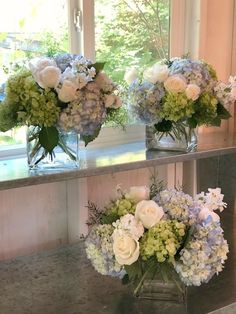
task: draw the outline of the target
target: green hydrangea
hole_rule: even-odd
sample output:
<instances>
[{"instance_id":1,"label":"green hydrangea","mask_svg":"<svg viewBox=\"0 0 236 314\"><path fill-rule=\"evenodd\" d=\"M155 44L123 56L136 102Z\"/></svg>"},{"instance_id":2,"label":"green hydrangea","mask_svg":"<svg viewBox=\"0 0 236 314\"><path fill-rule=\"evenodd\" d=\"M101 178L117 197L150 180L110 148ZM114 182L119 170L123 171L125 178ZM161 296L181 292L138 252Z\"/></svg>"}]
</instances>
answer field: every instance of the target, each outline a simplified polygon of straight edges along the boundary
<instances>
[{"instance_id":1,"label":"green hydrangea","mask_svg":"<svg viewBox=\"0 0 236 314\"><path fill-rule=\"evenodd\" d=\"M208 92L204 92L199 98L195 105L195 118L198 123L198 125L208 124L208 125L212 123L213 121L217 116L217 106L218 102L217 98L214 97L214 95Z\"/></svg>"},{"instance_id":2,"label":"green hydrangea","mask_svg":"<svg viewBox=\"0 0 236 314\"><path fill-rule=\"evenodd\" d=\"M39 87L33 78L31 72L28 70L23 68L17 73L8 78L5 91L6 93L6 102L10 104L17 107L17 112L18 114L17 119L21 124L37 125L42 126L49 127L55 124L58 119L60 111L60 107L58 107L58 101L55 93L49 90L44 90Z\"/></svg>"},{"instance_id":3,"label":"green hydrangea","mask_svg":"<svg viewBox=\"0 0 236 314\"><path fill-rule=\"evenodd\" d=\"M116 215L120 217L125 215L128 214L134 214L136 209L136 204L138 203L131 199L127 199L123 198L122 199L118 199L116 202L112 202L111 204L112 205L108 207L106 211L106 215Z\"/></svg>"},{"instance_id":4,"label":"green hydrangea","mask_svg":"<svg viewBox=\"0 0 236 314\"><path fill-rule=\"evenodd\" d=\"M17 125L17 106L11 105L5 101L4 100L1 104L0 102L0 130L1 132L5 132L11 129Z\"/></svg>"},{"instance_id":5,"label":"green hydrangea","mask_svg":"<svg viewBox=\"0 0 236 314\"><path fill-rule=\"evenodd\" d=\"M162 118L172 121L177 122L177 121L191 117L194 112L193 104L192 100L188 99L185 93L167 93L164 99L162 108L161 113L160 112Z\"/></svg>"},{"instance_id":6,"label":"green hydrangea","mask_svg":"<svg viewBox=\"0 0 236 314\"><path fill-rule=\"evenodd\" d=\"M163 220L158 223L153 227L148 230L144 235L141 241L140 246L140 253L143 259L146 260L153 256L157 257L157 261L161 263L167 261L171 261L174 257L181 245L186 230L186 226L181 222L176 221L178 220Z\"/></svg>"}]
</instances>

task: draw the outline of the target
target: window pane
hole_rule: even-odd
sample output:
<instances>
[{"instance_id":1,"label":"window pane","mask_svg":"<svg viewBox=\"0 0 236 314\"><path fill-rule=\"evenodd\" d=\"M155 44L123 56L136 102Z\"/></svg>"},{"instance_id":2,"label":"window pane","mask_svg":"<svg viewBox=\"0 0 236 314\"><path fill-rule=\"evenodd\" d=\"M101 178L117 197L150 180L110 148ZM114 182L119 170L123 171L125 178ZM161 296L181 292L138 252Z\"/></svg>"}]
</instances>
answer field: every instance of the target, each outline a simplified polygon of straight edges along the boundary
<instances>
[{"instance_id":1,"label":"window pane","mask_svg":"<svg viewBox=\"0 0 236 314\"><path fill-rule=\"evenodd\" d=\"M169 13L170 5L169 0L95 0L96 61L106 61L106 71L117 83L122 83L125 71L132 66L134 66L141 70L161 59L168 57L169 49Z\"/></svg>"},{"instance_id":2,"label":"window pane","mask_svg":"<svg viewBox=\"0 0 236 314\"><path fill-rule=\"evenodd\" d=\"M67 0L6 0L2 6L5 9L0 10L0 85L5 82L9 71L13 63L17 62L37 56L44 55L51 55L58 52L64 52L68 51L68 32L67 9ZM0 133L0 142L1 148L3 145L24 143L25 139L25 133L23 128L16 128L15 130L4 133ZM0 101L3 96L0 89Z\"/></svg>"}]
</instances>

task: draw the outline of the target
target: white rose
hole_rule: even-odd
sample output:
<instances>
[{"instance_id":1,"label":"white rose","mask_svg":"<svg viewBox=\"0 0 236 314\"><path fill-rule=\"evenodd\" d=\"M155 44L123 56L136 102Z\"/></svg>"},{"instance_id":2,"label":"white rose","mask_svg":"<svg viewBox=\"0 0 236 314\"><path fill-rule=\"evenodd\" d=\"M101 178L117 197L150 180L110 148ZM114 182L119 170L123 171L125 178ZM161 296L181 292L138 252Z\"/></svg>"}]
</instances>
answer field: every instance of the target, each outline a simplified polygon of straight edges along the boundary
<instances>
[{"instance_id":1,"label":"white rose","mask_svg":"<svg viewBox=\"0 0 236 314\"><path fill-rule=\"evenodd\" d=\"M132 199L138 202L142 200L147 200L149 199L150 189L148 187L144 186L133 186L132 188L131 186L129 191L125 196L126 198L131 199Z\"/></svg>"},{"instance_id":2,"label":"white rose","mask_svg":"<svg viewBox=\"0 0 236 314\"><path fill-rule=\"evenodd\" d=\"M220 220L220 219L219 215L218 215L214 212L208 209L207 207L203 207L200 212L198 217L200 221L204 221L210 216L212 218L213 222L219 222Z\"/></svg>"},{"instance_id":3,"label":"white rose","mask_svg":"<svg viewBox=\"0 0 236 314\"><path fill-rule=\"evenodd\" d=\"M138 259L139 255L139 243L138 241L133 239L132 236L125 232L120 230L115 230L113 234L113 251L117 262L121 265L130 265L134 263Z\"/></svg>"},{"instance_id":4,"label":"white rose","mask_svg":"<svg viewBox=\"0 0 236 314\"><path fill-rule=\"evenodd\" d=\"M36 72L41 72L45 67L50 66L56 66L56 62L49 58L46 57L42 58L35 58L30 61L29 66L30 70L34 73L33 74Z\"/></svg>"},{"instance_id":5,"label":"white rose","mask_svg":"<svg viewBox=\"0 0 236 314\"><path fill-rule=\"evenodd\" d=\"M137 204L135 214L135 218L143 223L144 227L148 229L152 227L157 223L160 221L164 214L163 208L159 206L152 200L142 200Z\"/></svg>"},{"instance_id":6,"label":"white rose","mask_svg":"<svg viewBox=\"0 0 236 314\"><path fill-rule=\"evenodd\" d=\"M59 68L54 66L46 66L42 71L38 72L38 75L36 75L36 80L39 85L43 88L54 88L59 84L60 80L61 72Z\"/></svg>"},{"instance_id":7,"label":"white rose","mask_svg":"<svg viewBox=\"0 0 236 314\"><path fill-rule=\"evenodd\" d=\"M164 82L168 77L169 71L167 65L162 65L158 63L156 65L155 63L152 67L145 70L143 75L146 80L154 84L158 81L160 82Z\"/></svg>"},{"instance_id":8,"label":"white rose","mask_svg":"<svg viewBox=\"0 0 236 314\"><path fill-rule=\"evenodd\" d=\"M72 101L76 99L76 93L77 87L73 82L66 80L63 83L61 88L59 89L57 89L58 97L62 102L68 102Z\"/></svg>"},{"instance_id":9,"label":"white rose","mask_svg":"<svg viewBox=\"0 0 236 314\"><path fill-rule=\"evenodd\" d=\"M198 99L201 91L199 87L195 84L190 84L188 85L187 86L187 87L185 91L187 98L192 100L194 101Z\"/></svg>"},{"instance_id":10,"label":"white rose","mask_svg":"<svg viewBox=\"0 0 236 314\"><path fill-rule=\"evenodd\" d=\"M177 75L175 75L168 77L168 78L164 83L165 89L169 92L173 92L177 93L185 91L187 85L184 79L181 77Z\"/></svg>"},{"instance_id":11,"label":"white rose","mask_svg":"<svg viewBox=\"0 0 236 314\"><path fill-rule=\"evenodd\" d=\"M128 72L127 70L124 76L124 80L129 84L130 84L138 78L138 72L136 68L131 68Z\"/></svg>"}]
</instances>

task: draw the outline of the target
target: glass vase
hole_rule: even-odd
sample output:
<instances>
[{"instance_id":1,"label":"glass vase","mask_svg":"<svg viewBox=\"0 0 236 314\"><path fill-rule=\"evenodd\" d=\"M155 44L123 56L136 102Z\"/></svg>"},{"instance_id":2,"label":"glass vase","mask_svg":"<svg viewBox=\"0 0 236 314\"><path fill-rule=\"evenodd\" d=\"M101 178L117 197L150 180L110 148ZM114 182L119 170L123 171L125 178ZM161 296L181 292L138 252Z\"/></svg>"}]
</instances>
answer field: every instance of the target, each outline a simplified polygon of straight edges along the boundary
<instances>
[{"instance_id":1,"label":"glass vase","mask_svg":"<svg viewBox=\"0 0 236 314\"><path fill-rule=\"evenodd\" d=\"M150 150L174 151L187 152L192 152L196 150L197 146L197 134L196 129L191 128L181 124L182 125L177 125L169 132L160 132L156 130L154 126L146 126L146 149Z\"/></svg>"},{"instance_id":2,"label":"glass vase","mask_svg":"<svg viewBox=\"0 0 236 314\"><path fill-rule=\"evenodd\" d=\"M159 279L153 278L155 279L150 279L144 280L142 287L139 293L138 298L143 299L149 299L159 301L176 302L174 303L186 304L187 302L187 289L186 287L180 280L176 281L166 281Z\"/></svg>"},{"instance_id":3,"label":"glass vase","mask_svg":"<svg viewBox=\"0 0 236 314\"><path fill-rule=\"evenodd\" d=\"M78 149L79 143L78 138L78 134L74 132L66 132L58 129L59 135L59 139L58 144L51 153L47 152L40 144L38 135L41 127L35 126L30 126L27 130L27 153L28 165L30 170L60 170L74 168L78 167Z\"/></svg>"}]
</instances>

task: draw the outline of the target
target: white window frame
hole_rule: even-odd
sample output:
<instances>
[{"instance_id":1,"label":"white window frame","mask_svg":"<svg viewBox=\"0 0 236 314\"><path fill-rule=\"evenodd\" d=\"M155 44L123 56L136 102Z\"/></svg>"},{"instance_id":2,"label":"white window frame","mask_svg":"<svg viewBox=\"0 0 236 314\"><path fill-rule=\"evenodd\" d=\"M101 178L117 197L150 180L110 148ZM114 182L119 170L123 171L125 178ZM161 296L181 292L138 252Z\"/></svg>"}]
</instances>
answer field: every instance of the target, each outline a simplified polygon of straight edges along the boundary
<instances>
[{"instance_id":1,"label":"white window frame","mask_svg":"<svg viewBox=\"0 0 236 314\"><path fill-rule=\"evenodd\" d=\"M77 54L80 53L95 62L95 36L94 13L94 0L68 0L68 12L69 44L71 53ZM193 26L198 18L198 13L193 15L194 10L200 5L200 0L170 0L171 5L170 22L170 56L180 56L187 52L191 51L195 56L198 44L194 43L191 38L195 37L190 35L189 31ZM142 125L128 125L124 131L119 128L105 128L100 132L99 136L94 142L90 143L87 149L134 142L144 140L145 136L145 127ZM26 150L24 145L13 145L10 147L3 147L0 151L0 159L13 158L25 155ZM75 19L81 27L80 31L75 25ZM82 22L86 20L86 24Z\"/></svg>"}]
</instances>

